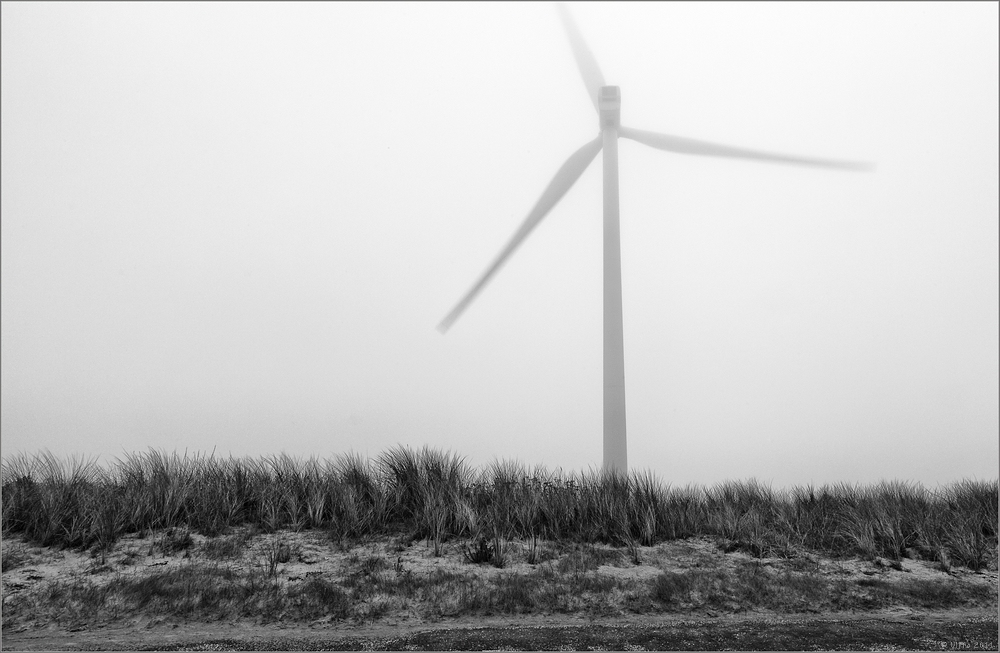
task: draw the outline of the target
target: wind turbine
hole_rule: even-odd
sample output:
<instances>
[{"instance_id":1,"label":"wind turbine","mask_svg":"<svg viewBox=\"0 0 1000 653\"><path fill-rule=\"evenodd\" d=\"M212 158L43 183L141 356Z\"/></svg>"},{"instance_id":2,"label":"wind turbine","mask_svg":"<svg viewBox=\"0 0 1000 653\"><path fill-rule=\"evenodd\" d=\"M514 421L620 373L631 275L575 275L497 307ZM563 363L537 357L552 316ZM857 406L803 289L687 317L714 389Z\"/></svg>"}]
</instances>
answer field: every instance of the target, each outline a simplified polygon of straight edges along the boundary
<instances>
[{"instance_id":1,"label":"wind turbine","mask_svg":"<svg viewBox=\"0 0 1000 653\"><path fill-rule=\"evenodd\" d=\"M446 332L527 237L573 185L597 155L603 149L604 274L604 352L603 467L605 471L627 473L626 419L618 184L618 137L625 137L657 149L675 153L722 157L850 170L864 170L872 168L869 164L770 153L630 128L620 124L620 87L606 85L596 61L566 8L558 3L557 8L568 37L587 92L598 113L600 134L573 153L560 168L524 221L482 275L438 326L438 331Z\"/></svg>"}]
</instances>

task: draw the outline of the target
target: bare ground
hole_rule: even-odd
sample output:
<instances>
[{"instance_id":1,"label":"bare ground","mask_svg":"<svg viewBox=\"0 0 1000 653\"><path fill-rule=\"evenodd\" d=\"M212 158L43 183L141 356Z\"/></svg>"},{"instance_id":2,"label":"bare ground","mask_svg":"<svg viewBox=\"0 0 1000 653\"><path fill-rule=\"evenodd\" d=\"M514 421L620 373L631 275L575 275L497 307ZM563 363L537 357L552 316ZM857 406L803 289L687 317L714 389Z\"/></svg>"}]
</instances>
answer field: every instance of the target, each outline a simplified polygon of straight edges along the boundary
<instances>
[{"instance_id":1,"label":"bare ground","mask_svg":"<svg viewBox=\"0 0 1000 653\"><path fill-rule=\"evenodd\" d=\"M550 650L998 650L996 612L964 611L908 613L890 612L817 615L735 615L638 618L595 620L572 616L443 620L437 624L411 625L390 622L374 625L307 626L299 625L172 624L147 627L113 627L71 632L53 627L5 635L3 645L6 650Z\"/></svg>"}]
</instances>

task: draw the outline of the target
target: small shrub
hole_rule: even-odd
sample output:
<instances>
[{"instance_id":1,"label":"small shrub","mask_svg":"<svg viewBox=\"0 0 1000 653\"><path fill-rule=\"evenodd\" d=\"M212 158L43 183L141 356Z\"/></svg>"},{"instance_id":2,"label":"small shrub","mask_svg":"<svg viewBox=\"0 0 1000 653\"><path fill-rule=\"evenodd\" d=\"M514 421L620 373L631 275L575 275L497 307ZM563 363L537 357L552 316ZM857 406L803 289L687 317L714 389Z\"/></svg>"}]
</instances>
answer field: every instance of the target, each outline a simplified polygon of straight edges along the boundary
<instances>
[{"instance_id":1,"label":"small shrub","mask_svg":"<svg viewBox=\"0 0 1000 653\"><path fill-rule=\"evenodd\" d=\"M494 549L485 537L481 537L476 545L465 544L462 548L463 557L468 563L477 564L485 564L493 561L494 555Z\"/></svg>"},{"instance_id":2,"label":"small shrub","mask_svg":"<svg viewBox=\"0 0 1000 653\"><path fill-rule=\"evenodd\" d=\"M540 561L539 554L539 541L536 535L532 534L532 535L527 545L527 551L526 560L528 564L535 565Z\"/></svg>"},{"instance_id":3,"label":"small shrub","mask_svg":"<svg viewBox=\"0 0 1000 653\"><path fill-rule=\"evenodd\" d=\"M395 574L393 577L385 578L380 578L380 589L390 594L402 595L409 598L415 597L419 589L425 584L424 580L414 575L413 571L405 568L399 560L394 568Z\"/></svg>"},{"instance_id":4,"label":"small shrub","mask_svg":"<svg viewBox=\"0 0 1000 653\"><path fill-rule=\"evenodd\" d=\"M233 559L241 557L248 545L250 540L249 534L245 531L237 534L213 538L207 541L204 546L203 551L204 555L210 559L215 560L224 560Z\"/></svg>"},{"instance_id":5,"label":"small shrub","mask_svg":"<svg viewBox=\"0 0 1000 653\"><path fill-rule=\"evenodd\" d=\"M293 553L293 547L284 541L274 537L271 541L264 545L263 552L263 560L266 567L268 575L273 577L277 575L277 568L279 564L286 564L291 560Z\"/></svg>"},{"instance_id":6,"label":"small shrub","mask_svg":"<svg viewBox=\"0 0 1000 653\"><path fill-rule=\"evenodd\" d=\"M310 576L304 583L289 590L289 598L299 614L308 618L316 618L329 615L336 619L343 619L350 615L352 603L350 595L334 583L319 576Z\"/></svg>"},{"instance_id":7,"label":"small shrub","mask_svg":"<svg viewBox=\"0 0 1000 653\"><path fill-rule=\"evenodd\" d=\"M952 571L952 566L950 558L947 551L943 548L938 550L937 555L938 562L941 570L945 572L950 574Z\"/></svg>"},{"instance_id":8,"label":"small shrub","mask_svg":"<svg viewBox=\"0 0 1000 653\"><path fill-rule=\"evenodd\" d=\"M161 540L160 545L161 551L166 555L188 550L195 544L190 532L186 529L170 528Z\"/></svg>"},{"instance_id":9,"label":"small shrub","mask_svg":"<svg viewBox=\"0 0 1000 653\"><path fill-rule=\"evenodd\" d=\"M2 553L2 571L6 572L24 565L30 558L27 553L26 548L22 545L12 545L3 548Z\"/></svg>"},{"instance_id":10,"label":"small shrub","mask_svg":"<svg viewBox=\"0 0 1000 653\"><path fill-rule=\"evenodd\" d=\"M712 605L718 607L725 605L730 599L725 590L731 585L732 579L728 573L720 571L711 571L696 569L681 573L673 572L664 572L652 580L651 598L672 607L695 607L703 605Z\"/></svg>"},{"instance_id":11,"label":"small shrub","mask_svg":"<svg viewBox=\"0 0 1000 653\"><path fill-rule=\"evenodd\" d=\"M506 566L508 559L507 543L502 538L496 537L493 540L493 552L492 565L498 568L503 568Z\"/></svg>"},{"instance_id":12,"label":"small shrub","mask_svg":"<svg viewBox=\"0 0 1000 653\"><path fill-rule=\"evenodd\" d=\"M655 599L669 605L676 605L690 600L694 584L690 575L673 572L664 572L652 581L651 595Z\"/></svg>"},{"instance_id":13,"label":"small shrub","mask_svg":"<svg viewBox=\"0 0 1000 653\"><path fill-rule=\"evenodd\" d=\"M367 575L371 575L388 568L388 565L384 558L380 556L370 556L364 560L361 566L363 572Z\"/></svg>"},{"instance_id":14,"label":"small shrub","mask_svg":"<svg viewBox=\"0 0 1000 653\"><path fill-rule=\"evenodd\" d=\"M641 550L637 541L630 539L627 544L629 558L633 565L637 566L642 564Z\"/></svg>"},{"instance_id":15,"label":"small shrub","mask_svg":"<svg viewBox=\"0 0 1000 653\"><path fill-rule=\"evenodd\" d=\"M497 579L495 594L496 605L501 611L509 613L530 612L536 606L535 593L535 588L537 584L532 576L512 574L502 576Z\"/></svg>"}]
</instances>

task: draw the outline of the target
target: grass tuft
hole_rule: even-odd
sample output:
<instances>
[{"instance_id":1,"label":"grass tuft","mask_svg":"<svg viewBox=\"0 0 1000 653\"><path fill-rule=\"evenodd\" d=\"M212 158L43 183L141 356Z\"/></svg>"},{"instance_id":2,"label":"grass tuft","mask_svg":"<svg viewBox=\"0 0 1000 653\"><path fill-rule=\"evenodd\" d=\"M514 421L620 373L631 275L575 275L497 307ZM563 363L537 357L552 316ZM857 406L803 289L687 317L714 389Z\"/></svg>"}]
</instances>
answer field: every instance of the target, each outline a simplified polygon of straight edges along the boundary
<instances>
[{"instance_id":1,"label":"grass tuft","mask_svg":"<svg viewBox=\"0 0 1000 653\"><path fill-rule=\"evenodd\" d=\"M998 481L965 481L933 491L912 483L888 482L870 486L836 485L777 490L753 481L731 481L709 488L671 488L649 473L615 474L592 472L564 474L501 460L479 470L471 469L460 456L435 450L395 447L371 461L352 454L329 460L301 460L282 455L253 459L179 455L155 451L130 454L105 467L81 458L59 459L47 452L2 459L2 532L38 545L89 548L102 554L126 533L170 532L155 546L165 552L192 549L192 532L215 538L237 528L272 534L282 529L327 531L340 544L385 535L408 534L410 540L424 540L437 556L451 539L465 540L467 557L502 567L508 562L512 540L528 541L528 561L535 565L546 558L538 540L626 547L633 563L641 562L640 547L695 536L714 538L725 551L742 551L756 558L792 557L805 550L832 556L861 556L898 563L905 556L937 561L942 568L995 569L997 564ZM241 536L205 548L206 557L217 561L233 557L249 542ZM567 565L588 566L582 557L598 555L593 550ZM287 556L277 549L272 552L276 565Z\"/></svg>"}]
</instances>

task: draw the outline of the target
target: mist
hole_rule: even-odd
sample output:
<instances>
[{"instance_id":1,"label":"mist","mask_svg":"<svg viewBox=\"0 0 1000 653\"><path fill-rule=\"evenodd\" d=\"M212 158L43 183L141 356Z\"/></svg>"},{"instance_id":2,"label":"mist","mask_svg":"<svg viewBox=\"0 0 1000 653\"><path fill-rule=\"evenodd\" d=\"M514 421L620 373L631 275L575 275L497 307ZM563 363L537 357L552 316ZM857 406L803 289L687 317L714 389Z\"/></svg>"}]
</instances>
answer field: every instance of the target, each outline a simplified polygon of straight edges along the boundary
<instances>
[{"instance_id":1,"label":"mist","mask_svg":"<svg viewBox=\"0 0 1000 653\"><path fill-rule=\"evenodd\" d=\"M555 8L542 3L2 4L2 192L0 198L2 456L43 450L111 458L147 448L244 456L272 454L330 457L352 451L373 457L395 445L453 450L478 466L501 458L571 470L600 467L602 448L602 211L600 159L589 168L445 335L434 329L511 237L563 161L599 129ZM619 147L625 366L629 461L675 485L751 477L777 485L905 479L931 485L998 476L1000 422L998 198L998 12L996 3L788 4L570 3L569 8L608 82L621 87L623 125L776 152L876 163L873 172L832 171L665 153L622 138Z\"/></svg>"}]
</instances>

